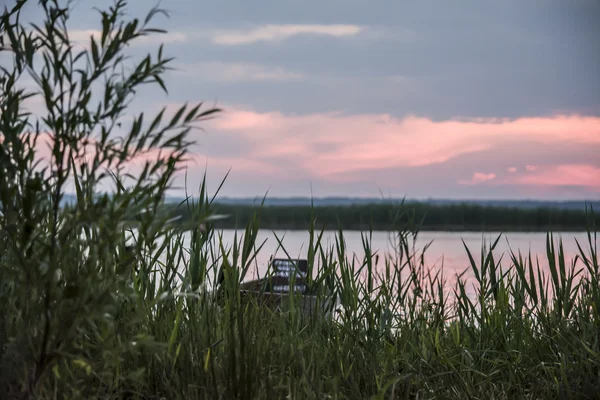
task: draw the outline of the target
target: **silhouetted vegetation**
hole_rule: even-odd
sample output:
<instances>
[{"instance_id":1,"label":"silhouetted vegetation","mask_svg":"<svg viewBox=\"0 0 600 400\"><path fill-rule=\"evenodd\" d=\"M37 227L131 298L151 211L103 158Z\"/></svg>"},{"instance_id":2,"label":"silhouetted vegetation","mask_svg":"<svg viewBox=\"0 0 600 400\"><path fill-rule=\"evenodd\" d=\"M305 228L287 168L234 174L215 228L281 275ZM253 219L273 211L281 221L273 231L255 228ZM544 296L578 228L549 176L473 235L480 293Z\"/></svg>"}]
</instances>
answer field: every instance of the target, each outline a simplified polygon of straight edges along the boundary
<instances>
[{"instance_id":1,"label":"silhouetted vegetation","mask_svg":"<svg viewBox=\"0 0 600 400\"><path fill-rule=\"evenodd\" d=\"M554 208L543 208L533 209L490 207L464 204L450 205L432 205L420 203L388 204L307 207L303 206L256 206L221 204L215 203L214 211L221 214L230 214L229 218L215 223L215 227L227 229L244 226L256 212L260 210L262 227L270 229L293 229L306 230L310 223L312 214L316 215L316 228L336 229L340 226L348 230L393 230L405 225L411 220L421 221L420 230L455 231L535 231L539 232L554 231L584 231L589 220L585 210L573 210ZM184 219L188 217L185 207L179 207L172 205ZM600 225L600 219L597 215L595 223Z\"/></svg>"}]
</instances>

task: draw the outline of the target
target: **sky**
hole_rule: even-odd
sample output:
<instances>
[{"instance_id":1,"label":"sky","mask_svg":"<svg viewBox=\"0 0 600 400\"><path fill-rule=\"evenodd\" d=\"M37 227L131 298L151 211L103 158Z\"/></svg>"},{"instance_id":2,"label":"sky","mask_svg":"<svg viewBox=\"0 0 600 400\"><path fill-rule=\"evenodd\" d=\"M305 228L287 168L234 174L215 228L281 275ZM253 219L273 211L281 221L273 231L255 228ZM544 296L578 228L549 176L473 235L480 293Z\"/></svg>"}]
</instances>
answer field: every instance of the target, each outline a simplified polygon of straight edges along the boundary
<instances>
[{"instance_id":1,"label":"sky","mask_svg":"<svg viewBox=\"0 0 600 400\"><path fill-rule=\"evenodd\" d=\"M342 196L477 199L600 199L600 0L463 0L456 2L422 0L388 1L331 0L327 1L217 1L168 0L159 5L170 10L170 18L158 16L153 25L169 31L135 45L134 54L156 53L159 44L164 42L166 54L175 58L165 81L170 93L166 97L158 89L137 98L132 111L158 112L163 105L172 111L185 102L201 102L224 110L191 136L197 143L190 149L192 156L186 166L188 191L194 191L205 172L212 191L229 171L220 195L234 197ZM71 37L87 38L101 27L99 17L92 7L105 8L113 2L77 0L70 27ZM127 9L130 16L143 18L154 2L131 0ZM30 7L29 16L34 19L38 12ZM183 174L176 183L183 184Z\"/></svg>"}]
</instances>

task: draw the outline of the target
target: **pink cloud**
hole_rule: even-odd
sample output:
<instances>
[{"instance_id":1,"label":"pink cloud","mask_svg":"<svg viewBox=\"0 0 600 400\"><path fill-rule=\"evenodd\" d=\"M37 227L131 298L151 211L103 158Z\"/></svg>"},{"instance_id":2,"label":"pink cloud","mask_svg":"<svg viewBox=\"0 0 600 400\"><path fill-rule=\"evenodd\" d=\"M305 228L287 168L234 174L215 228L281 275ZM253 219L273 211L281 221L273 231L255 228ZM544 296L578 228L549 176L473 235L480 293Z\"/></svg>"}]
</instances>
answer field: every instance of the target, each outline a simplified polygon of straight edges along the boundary
<instances>
[{"instance_id":1,"label":"pink cloud","mask_svg":"<svg viewBox=\"0 0 600 400\"><path fill-rule=\"evenodd\" d=\"M243 110L236 110L235 112L227 111L220 115L218 119L214 123L214 128L221 130L232 130L236 131L241 130L252 130L263 129L272 130L278 127L283 119L282 115L278 113L266 113L262 114Z\"/></svg>"},{"instance_id":2,"label":"pink cloud","mask_svg":"<svg viewBox=\"0 0 600 400\"><path fill-rule=\"evenodd\" d=\"M507 181L507 183L538 186L581 186L590 188L600 193L600 168L590 165L584 165L572 164L570 165L561 165L551 166L540 170L536 170L537 172L520 176Z\"/></svg>"},{"instance_id":3,"label":"pink cloud","mask_svg":"<svg viewBox=\"0 0 600 400\"><path fill-rule=\"evenodd\" d=\"M320 176L331 175L357 169L365 170L407 166L416 167L445 162L460 155L487 150L502 142L520 142L525 139L541 142L579 142L600 145L600 118L579 117L526 118L515 120L434 121L414 116L400 119L385 115L343 115L338 113L314 114L301 116L287 115L275 112L263 113L233 109L218 117L211 128L231 132L260 144L251 156L257 158L276 155L293 158L309 172ZM333 148L327 151L322 148Z\"/></svg>"},{"instance_id":4,"label":"pink cloud","mask_svg":"<svg viewBox=\"0 0 600 400\"><path fill-rule=\"evenodd\" d=\"M459 184L464 185L474 185L490 181L495 179L496 178L496 174L492 173L486 173L476 172L476 174L475 172L470 180L462 180L458 181Z\"/></svg>"},{"instance_id":5,"label":"pink cloud","mask_svg":"<svg viewBox=\"0 0 600 400\"><path fill-rule=\"evenodd\" d=\"M515 119L484 119L433 121L427 118L412 116L397 118L387 114L371 114L349 115L334 112L304 115L285 114L280 112L256 112L247 107L220 106L226 110L207 123L201 124L206 133L196 138L203 152L197 158L202 168L206 165L219 175L231 168L234 175L269 185L278 179L288 182L318 182L349 185L359 180L385 186L391 184L392 172L382 175L380 171L415 171L435 165L456 165L455 160L464 160L460 171L446 170L444 179L466 186L514 184L519 185L526 180L525 176L544 171L548 158L542 159L540 149L555 149L556 164L571 164L572 160L560 162L561 148L600 148L600 117L562 116ZM496 164L483 171L488 155L493 155ZM468 180L464 178L464 167L476 172ZM510 180L497 171L505 171ZM540 185L549 181L539 179ZM169 110L178 108L173 104ZM473 162L470 167L465 162ZM511 162L504 165L498 162Z\"/></svg>"}]
</instances>

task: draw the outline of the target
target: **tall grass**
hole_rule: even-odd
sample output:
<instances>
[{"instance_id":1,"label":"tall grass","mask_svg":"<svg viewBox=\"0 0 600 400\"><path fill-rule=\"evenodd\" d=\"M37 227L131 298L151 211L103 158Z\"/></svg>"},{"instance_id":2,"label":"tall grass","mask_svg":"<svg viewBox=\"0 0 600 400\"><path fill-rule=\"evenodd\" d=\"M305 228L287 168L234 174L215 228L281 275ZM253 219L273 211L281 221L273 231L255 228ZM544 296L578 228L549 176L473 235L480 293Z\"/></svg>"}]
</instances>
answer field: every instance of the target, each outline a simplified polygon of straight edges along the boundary
<instances>
[{"instance_id":1,"label":"tall grass","mask_svg":"<svg viewBox=\"0 0 600 400\"><path fill-rule=\"evenodd\" d=\"M133 289L124 297L112 292L118 299L100 331L101 339L85 336L77 337L77 354L58 355L34 391L39 398L122 398L296 398L535 398L596 398L600 380L600 337L597 239L591 229L586 243L579 243L580 253L574 260L566 260L561 243L548 234L547 261L533 260L531 256L512 252L504 265L492 253L500 237L477 257L466 247L477 294L470 297L463 277L450 287L441 271L426 268L422 251L413 249L419 230L396 232L397 250L387 254L374 254L369 231L363 234L364 259L351 258L340 230L332 247L321 245L322 232L308 231L310 242L305 255L312 261L311 292L317 296L317 307L334 304L330 299L337 298L336 309L304 314L294 301L282 310L275 310L240 294L240 285L261 246L255 242L259 216L234 243L223 243L222 236L209 225L206 232L192 232L193 241L186 248L184 234L168 228L159 247L146 241L128 281ZM21 305L6 302L2 330L5 352L1 361L6 369L20 349L9 346L16 336L28 336L18 318L23 312ZM213 283L219 269L224 268L226 277L221 297L217 297ZM186 204L197 212L208 211L207 198ZM118 346L117 357L108 361L102 356L107 345ZM20 369L13 364L15 375L5 383L18 388Z\"/></svg>"},{"instance_id":2,"label":"tall grass","mask_svg":"<svg viewBox=\"0 0 600 400\"><path fill-rule=\"evenodd\" d=\"M500 237L476 255L465 246L476 291L473 297L463 274L450 286L442 270L424 264L426 249L415 248L420 224L408 208L399 205L394 221L393 252L380 253L373 248L371 231L362 232L363 259L352 257L340 228L333 246L325 246L313 212L308 233L309 293L315 296L314 312L304 313L299 292L278 309L261 302L262 296L245 296L240 289L263 246L257 240L262 218L259 209L230 244L207 220L214 209L204 181L196 199L190 197L181 204L194 217L182 223L161 212L160 203L186 154L189 125L217 111L180 108L168 122L163 111L147 125L142 114L134 118L129 133L116 140L111 130L122 118L128 99L143 82L165 86L161 77L167 65L160 48L157 58L145 57L127 77L116 74L125 44L154 30L145 26L157 10L141 25L137 20L121 24L125 1L101 15L104 31L78 56L64 32L69 13L56 2L45 1L46 24L37 31L42 41L18 23L19 4L2 15L2 40L8 40L15 55L15 68L3 75L0 97L1 161L0 196L0 397L49 399L96 398L184 399L231 398L466 398L596 398L600 382L600 295L596 228L588 225L587 243L579 243L579 256L567 261L560 241L548 234L546 263L519 252L511 252L506 260L495 259L494 250ZM32 124L22 105L28 95L14 84L25 70L33 74L48 109L40 124ZM36 164L36 140L43 128L52 133L52 155L43 168ZM160 153L135 176L122 173L124 164L132 157ZM91 106L91 82L112 71L96 106ZM75 189L78 202L65 208L60 205L69 181ZM116 184L112 196L96 194L102 180ZM97 146L91 158L85 158L85 144ZM41 71L34 62L35 53L44 55ZM221 271L225 279L219 289L214 286ZM87 68L79 68L78 60L87 60ZM276 237L285 252L284 237Z\"/></svg>"}]
</instances>

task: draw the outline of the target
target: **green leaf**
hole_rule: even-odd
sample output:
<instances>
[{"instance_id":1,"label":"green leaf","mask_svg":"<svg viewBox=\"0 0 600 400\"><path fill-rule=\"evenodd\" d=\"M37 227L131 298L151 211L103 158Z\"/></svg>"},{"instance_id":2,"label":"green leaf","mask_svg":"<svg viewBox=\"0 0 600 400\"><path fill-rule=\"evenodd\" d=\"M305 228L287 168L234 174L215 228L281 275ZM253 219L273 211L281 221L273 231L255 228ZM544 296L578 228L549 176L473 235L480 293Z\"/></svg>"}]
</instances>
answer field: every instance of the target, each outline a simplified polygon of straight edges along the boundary
<instances>
[{"instance_id":1,"label":"green leaf","mask_svg":"<svg viewBox=\"0 0 600 400\"><path fill-rule=\"evenodd\" d=\"M91 366L88 362L84 360L79 358L72 361L73 365L82 369L84 369L85 372L88 376L91 375L92 371L92 367Z\"/></svg>"}]
</instances>

